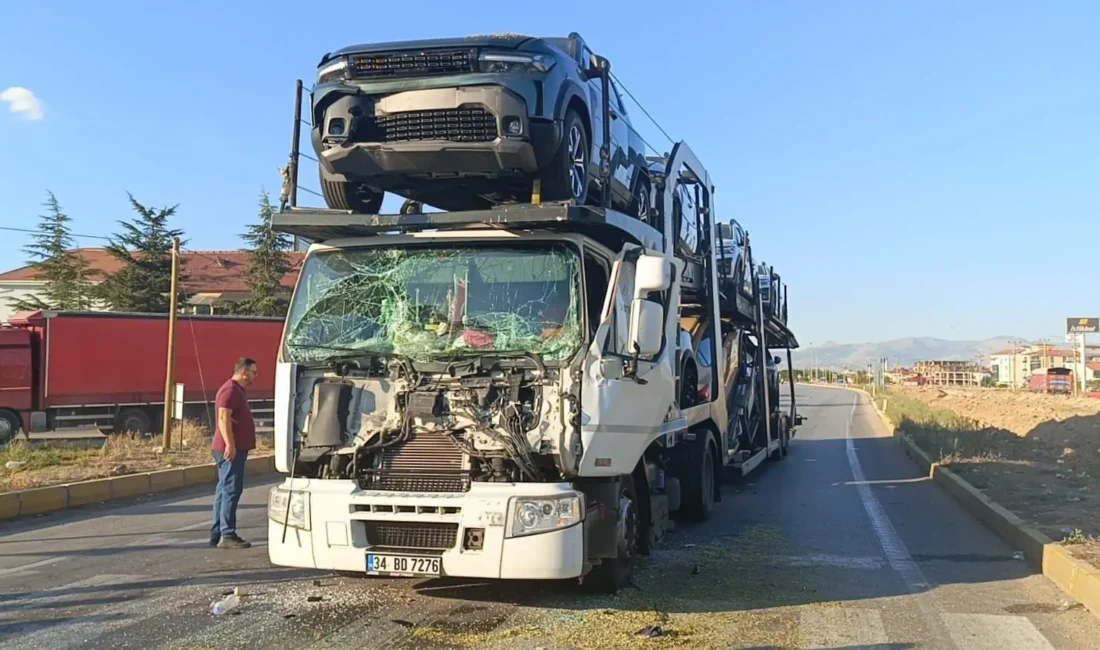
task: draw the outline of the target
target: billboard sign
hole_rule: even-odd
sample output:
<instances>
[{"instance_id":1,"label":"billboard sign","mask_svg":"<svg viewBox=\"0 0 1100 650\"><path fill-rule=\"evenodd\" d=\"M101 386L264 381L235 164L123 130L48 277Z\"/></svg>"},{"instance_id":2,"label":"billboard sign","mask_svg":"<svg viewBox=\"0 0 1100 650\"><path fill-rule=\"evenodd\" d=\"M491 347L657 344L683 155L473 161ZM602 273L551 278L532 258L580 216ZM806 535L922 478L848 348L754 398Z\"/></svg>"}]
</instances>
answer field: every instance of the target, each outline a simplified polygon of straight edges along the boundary
<instances>
[{"instance_id":1,"label":"billboard sign","mask_svg":"<svg viewBox=\"0 0 1100 650\"><path fill-rule=\"evenodd\" d=\"M1097 333L1100 329L1100 318L1067 318L1067 333Z\"/></svg>"}]
</instances>

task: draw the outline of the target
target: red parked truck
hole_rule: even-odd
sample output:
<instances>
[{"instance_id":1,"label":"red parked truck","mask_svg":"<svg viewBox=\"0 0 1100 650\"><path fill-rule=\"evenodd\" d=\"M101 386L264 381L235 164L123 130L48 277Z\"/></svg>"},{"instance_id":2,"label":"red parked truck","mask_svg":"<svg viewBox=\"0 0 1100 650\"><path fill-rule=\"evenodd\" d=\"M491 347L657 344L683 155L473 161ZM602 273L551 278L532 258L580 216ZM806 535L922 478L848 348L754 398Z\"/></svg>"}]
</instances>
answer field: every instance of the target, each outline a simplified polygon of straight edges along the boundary
<instances>
[{"instance_id":1,"label":"red parked truck","mask_svg":"<svg viewBox=\"0 0 1100 650\"><path fill-rule=\"evenodd\" d=\"M95 429L105 432L128 431L147 433L159 430L163 415L167 349L168 315L43 311L21 314L0 328L0 444L9 439L20 429L32 431ZM209 423L211 406L218 387L231 375L236 358L249 357L256 359L261 373L248 393L260 424L273 407L275 363L283 325L282 319L208 316L180 316L177 323L175 381L184 385L184 417Z\"/></svg>"}]
</instances>

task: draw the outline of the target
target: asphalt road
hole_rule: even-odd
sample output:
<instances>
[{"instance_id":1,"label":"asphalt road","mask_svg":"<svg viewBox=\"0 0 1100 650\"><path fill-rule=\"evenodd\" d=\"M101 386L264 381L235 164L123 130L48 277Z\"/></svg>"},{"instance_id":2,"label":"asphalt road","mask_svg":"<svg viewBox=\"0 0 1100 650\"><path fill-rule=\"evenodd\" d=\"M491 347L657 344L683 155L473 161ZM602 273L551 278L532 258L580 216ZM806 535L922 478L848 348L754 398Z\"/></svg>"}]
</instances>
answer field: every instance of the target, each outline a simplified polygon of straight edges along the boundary
<instances>
[{"instance_id":1,"label":"asphalt road","mask_svg":"<svg viewBox=\"0 0 1100 650\"><path fill-rule=\"evenodd\" d=\"M725 489L718 513L706 524L678 528L638 573L637 586L614 597L583 596L567 585L372 580L277 568L268 564L264 539L266 484L248 488L241 505L241 534L258 544L248 551L221 551L205 546L211 498L205 489L5 523L0 531L0 648L185 648L468 647L553 648L584 647L883 648L1100 649L1100 622L1016 558L1010 549L919 474L886 433L864 398L844 390L799 387L802 412L810 418L792 444L790 456ZM239 615L212 616L209 603L236 586L244 593ZM661 626L662 639L641 639L636 633L646 626Z\"/></svg>"}]
</instances>

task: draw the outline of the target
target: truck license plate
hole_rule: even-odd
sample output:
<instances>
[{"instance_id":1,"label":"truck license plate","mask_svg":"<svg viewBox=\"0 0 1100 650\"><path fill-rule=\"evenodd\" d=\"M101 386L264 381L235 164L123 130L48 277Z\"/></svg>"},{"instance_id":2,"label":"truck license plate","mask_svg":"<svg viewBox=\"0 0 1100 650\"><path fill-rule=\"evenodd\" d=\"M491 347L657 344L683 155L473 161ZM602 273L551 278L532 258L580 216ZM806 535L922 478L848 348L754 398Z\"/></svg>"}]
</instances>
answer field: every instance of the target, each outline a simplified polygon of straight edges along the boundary
<instances>
[{"instance_id":1,"label":"truck license plate","mask_svg":"<svg viewBox=\"0 0 1100 650\"><path fill-rule=\"evenodd\" d=\"M400 555L367 554L367 573L371 575L416 577L429 576L441 576L441 557L428 557Z\"/></svg>"}]
</instances>

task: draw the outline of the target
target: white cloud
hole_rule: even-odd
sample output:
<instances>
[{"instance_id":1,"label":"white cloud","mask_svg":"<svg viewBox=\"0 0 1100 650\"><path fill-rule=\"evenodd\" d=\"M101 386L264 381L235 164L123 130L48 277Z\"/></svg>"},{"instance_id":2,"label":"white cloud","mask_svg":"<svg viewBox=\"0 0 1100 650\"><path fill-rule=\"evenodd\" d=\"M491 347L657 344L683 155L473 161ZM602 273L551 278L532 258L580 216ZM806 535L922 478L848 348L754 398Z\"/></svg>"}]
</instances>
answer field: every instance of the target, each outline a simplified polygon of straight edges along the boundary
<instances>
[{"instance_id":1,"label":"white cloud","mask_svg":"<svg viewBox=\"0 0 1100 650\"><path fill-rule=\"evenodd\" d=\"M41 120L43 116L44 103L31 90L17 86L11 86L0 92L0 100L8 103L11 112L19 115L28 120Z\"/></svg>"}]
</instances>

